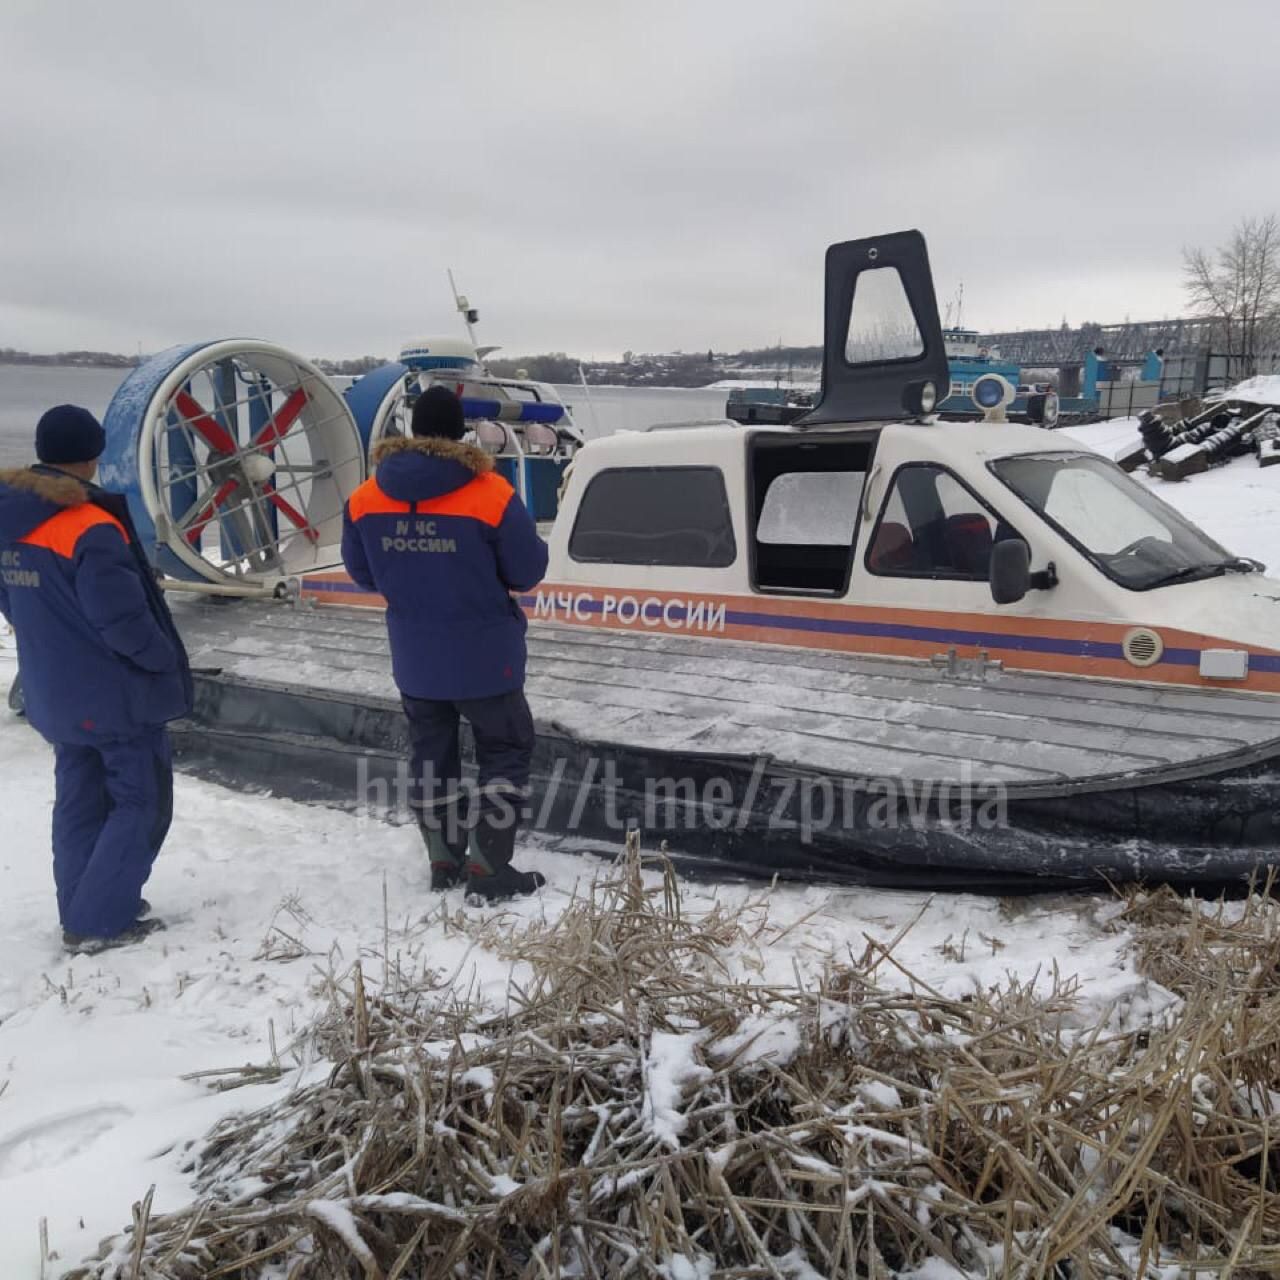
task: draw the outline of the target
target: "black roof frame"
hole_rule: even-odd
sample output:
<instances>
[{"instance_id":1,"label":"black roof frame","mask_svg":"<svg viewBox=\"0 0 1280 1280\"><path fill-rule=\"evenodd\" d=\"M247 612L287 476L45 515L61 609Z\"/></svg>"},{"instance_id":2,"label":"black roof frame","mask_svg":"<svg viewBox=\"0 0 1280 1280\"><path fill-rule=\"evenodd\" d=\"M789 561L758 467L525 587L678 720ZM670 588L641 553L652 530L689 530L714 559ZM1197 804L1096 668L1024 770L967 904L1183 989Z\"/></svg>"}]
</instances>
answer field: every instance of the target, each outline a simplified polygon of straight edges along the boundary
<instances>
[{"instance_id":1,"label":"black roof frame","mask_svg":"<svg viewBox=\"0 0 1280 1280\"><path fill-rule=\"evenodd\" d=\"M831 245L826 253L823 377L821 395L813 409L792 425L801 429L828 425L891 421L920 416L920 392L926 382L932 382L937 401L948 393L950 377L925 240L919 230L908 230ZM845 354L856 282L862 271L888 267L897 268L924 347L919 357L871 363L850 364Z\"/></svg>"}]
</instances>

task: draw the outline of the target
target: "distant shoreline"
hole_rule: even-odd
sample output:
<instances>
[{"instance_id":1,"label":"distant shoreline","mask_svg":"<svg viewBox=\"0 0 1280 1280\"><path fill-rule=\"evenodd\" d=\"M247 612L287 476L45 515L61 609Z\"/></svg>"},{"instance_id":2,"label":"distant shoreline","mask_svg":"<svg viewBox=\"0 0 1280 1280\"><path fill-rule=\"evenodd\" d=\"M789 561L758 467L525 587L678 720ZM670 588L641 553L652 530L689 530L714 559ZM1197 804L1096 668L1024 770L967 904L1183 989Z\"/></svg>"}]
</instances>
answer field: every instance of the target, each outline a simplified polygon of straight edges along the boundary
<instances>
[{"instance_id":1,"label":"distant shoreline","mask_svg":"<svg viewBox=\"0 0 1280 1280\"><path fill-rule=\"evenodd\" d=\"M817 385L820 377L821 348L777 348L718 355L708 349L705 356L680 352L635 356L628 351L622 361L584 361L559 353L491 361L488 366L493 374L565 386L580 385L584 377L588 386L679 390L728 389L743 387ZM4 346L0 351L0 366L132 370L151 358L151 353L128 354L87 350L34 353ZM339 360L313 356L310 361L327 377L359 377L385 362L381 357L367 356Z\"/></svg>"},{"instance_id":2,"label":"distant shoreline","mask_svg":"<svg viewBox=\"0 0 1280 1280\"><path fill-rule=\"evenodd\" d=\"M818 379L796 381L779 373L762 372L756 377L741 377L741 371L730 368L722 371L726 376L707 382L690 382L671 379L667 371L651 374L649 379L613 380L619 370L605 366L595 371L606 380L587 382L587 392L619 389L678 392L727 391L737 388L772 386L784 388L816 386ZM35 354L0 348L0 365L18 368L114 370L123 375L149 359L148 354L140 357L108 353L74 353ZM319 360L314 362L324 375L331 378L358 377L367 371L345 369L337 362ZM579 390L583 384L572 378L538 379L566 389Z\"/></svg>"},{"instance_id":3,"label":"distant shoreline","mask_svg":"<svg viewBox=\"0 0 1280 1280\"><path fill-rule=\"evenodd\" d=\"M73 368L116 369L121 370L135 368L141 362L135 357L105 355L97 358L82 358L72 354L60 354L47 356L22 353L0 353L0 365L10 365L18 367Z\"/></svg>"}]
</instances>

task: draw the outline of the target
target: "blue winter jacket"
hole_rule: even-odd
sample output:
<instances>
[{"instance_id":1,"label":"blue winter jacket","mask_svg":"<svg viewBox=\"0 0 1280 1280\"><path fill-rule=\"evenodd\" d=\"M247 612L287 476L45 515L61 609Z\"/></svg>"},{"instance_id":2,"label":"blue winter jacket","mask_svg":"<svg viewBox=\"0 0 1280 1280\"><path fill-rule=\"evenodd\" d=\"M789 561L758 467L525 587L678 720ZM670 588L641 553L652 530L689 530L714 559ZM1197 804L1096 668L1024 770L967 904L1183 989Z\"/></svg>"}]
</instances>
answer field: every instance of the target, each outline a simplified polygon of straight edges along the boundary
<instances>
[{"instance_id":1,"label":"blue winter jacket","mask_svg":"<svg viewBox=\"0 0 1280 1280\"><path fill-rule=\"evenodd\" d=\"M353 493L345 509L343 556L348 573L357 584L387 599L387 622L396 683L403 693L423 699L458 700L487 697L517 689L523 685L526 658L524 613L510 592L531 590L544 576L549 555L526 508L507 481L494 472L492 459L478 447L435 437L387 440L375 450L376 474Z\"/></svg>"},{"instance_id":2,"label":"blue winter jacket","mask_svg":"<svg viewBox=\"0 0 1280 1280\"><path fill-rule=\"evenodd\" d=\"M34 727L50 742L87 744L132 737L142 731L190 713L193 687L185 650L132 528L124 499L49 467L25 470L0 471L0 610L15 629L26 714Z\"/></svg>"}]
</instances>

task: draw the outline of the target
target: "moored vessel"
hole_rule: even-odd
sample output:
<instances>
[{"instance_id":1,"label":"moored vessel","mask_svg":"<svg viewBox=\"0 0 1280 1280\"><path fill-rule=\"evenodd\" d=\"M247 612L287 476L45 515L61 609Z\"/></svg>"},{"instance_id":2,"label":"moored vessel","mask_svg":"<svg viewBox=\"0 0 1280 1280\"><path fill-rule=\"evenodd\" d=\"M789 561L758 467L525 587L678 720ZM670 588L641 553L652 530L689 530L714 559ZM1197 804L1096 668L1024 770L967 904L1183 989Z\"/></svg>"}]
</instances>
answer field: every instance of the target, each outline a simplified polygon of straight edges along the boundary
<instances>
[{"instance_id":1,"label":"moored vessel","mask_svg":"<svg viewBox=\"0 0 1280 1280\"><path fill-rule=\"evenodd\" d=\"M530 616L530 698L540 730L531 822L584 841L619 840L629 825L687 858L725 870L969 888L1092 882L1098 875L1217 881L1250 874L1277 858L1280 651L1273 648L1280 584L1225 549L1106 460L1033 427L999 422L943 423L935 412L949 373L923 238L907 232L832 246L827 257L823 394L806 415L788 426L726 425L618 435L582 446L568 463L547 582L516 602ZM404 745L377 599L360 592L341 571L306 565L286 595L293 603L184 601L178 616L202 675L197 713L182 739L189 766L305 798L344 804L393 793Z\"/></svg>"}]
</instances>

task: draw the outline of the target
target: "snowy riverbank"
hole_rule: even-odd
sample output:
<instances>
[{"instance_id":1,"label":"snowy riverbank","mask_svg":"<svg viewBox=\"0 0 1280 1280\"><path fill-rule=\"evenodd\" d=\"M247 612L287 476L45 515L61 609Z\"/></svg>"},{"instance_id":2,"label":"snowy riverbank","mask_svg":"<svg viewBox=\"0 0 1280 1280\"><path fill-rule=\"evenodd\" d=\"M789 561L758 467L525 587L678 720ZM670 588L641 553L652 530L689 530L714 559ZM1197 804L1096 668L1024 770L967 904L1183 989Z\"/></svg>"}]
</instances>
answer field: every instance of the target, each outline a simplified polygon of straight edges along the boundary
<instances>
[{"instance_id":1,"label":"snowy riverbank","mask_svg":"<svg viewBox=\"0 0 1280 1280\"><path fill-rule=\"evenodd\" d=\"M181 1155L222 1114L263 1105L318 1069L295 1061L291 1041L321 1006L327 976L346 974L359 959L376 987L388 950L396 964L456 971L455 986L502 1008L513 974L508 964L455 927L462 895L431 898L417 833L179 778L175 827L147 894L170 929L144 945L94 958L67 958L60 949L49 866L50 753L25 725L0 710L0 807L6 826L0 861L0 1276L29 1277L39 1274L39 1221L47 1217L54 1276L126 1224L132 1201L156 1183L155 1212L177 1209L191 1194ZM1135 972L1126 933L1109 925L1116 907L1108 897L1000 901L848 889L689 885L684 910L696 913L754 898L780 934L775 942L727 958L745 977L786 985L905 931L894 953L906 968L948 995L1002 983L1010 975L1047 983L1054 968L1082 979L1078 1017L1086 1021L1114 1005L1136 1016L1168 999ZM1280 572L1280 467L1264 471L1243 459L1181 485L1147 481L1235 552L1257 556ZM546 871L550 883L540 898L509 910L510 929L557 916L600 865L590 858L530 847L522 858ZM183 1075L270 1060L274 1046L288 1070L283 1082L221 1094ZM1070 436L1108 455L1135 432L1132 421L1074 429ZM0 636L0 688L12 673L12 647Z\"/></svg>"},{"instance_id":2,"label":"snowy riverbank","mask_svg":"<svg viewBox=\"0 0 1280 1280\"><path fill-rule=\"evenodd\" d=\"M505 1003L510 967L451 928L448 917L463 909L459 891L437 900L424 890L426 871L415 833L179 778L175 828L147 892L170 929L140 947L70 960L60 950L49 875L47 826L52 784L50 755L25 726L6 716L0 722L0 806L8 826L0 861L0 1201L0 1272L13 1278L37 1275L39 1219L48 1217L50 1248L69 1266L128 1221L130 1203L155 1182L155 1211L176 1209L190 1196L180 1153L223 1113L262 1105L298 1082L296 1070L282 1083L219 1095L183 1074L270 1060L272 1039L287 1065L292 1037L319 1006L326 973L344 974L359 958L376 984L386 943L399 964L457 970L456 988L483 991L496 1008ZM1114 909L1108 899L1035 899L1005 907L993 900L868 891L696 885L688 887L685 909L696 912L758 896L775 927L790 928L779 944L731 958L747 975L785 984L875 940L888 941L911 924L894 955L928 981L952 993L1053 970L1082 975L1087 1009L1119 1002L1143 1008L1152 994L1131 968L1125 935L1105 926ZM599 864L581 856L529 850L551 882L539 899L509 910L511 928L557 915Z\"/></svg>"}]
</instances>

